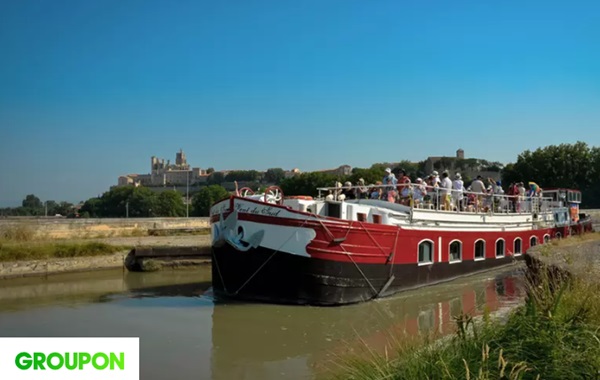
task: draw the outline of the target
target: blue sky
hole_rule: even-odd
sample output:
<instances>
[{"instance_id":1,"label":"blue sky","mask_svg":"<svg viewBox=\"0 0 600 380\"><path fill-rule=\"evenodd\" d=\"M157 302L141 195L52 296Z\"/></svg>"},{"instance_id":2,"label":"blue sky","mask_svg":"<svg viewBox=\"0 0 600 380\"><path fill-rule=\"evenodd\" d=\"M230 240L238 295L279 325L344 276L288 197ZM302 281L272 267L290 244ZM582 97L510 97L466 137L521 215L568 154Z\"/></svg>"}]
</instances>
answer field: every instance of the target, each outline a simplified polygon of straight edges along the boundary
<instances>
[{"instance_id":1,"label":"blue sky","mask_svg":"<svg viewBox=\"0 0 600 380\"><path fill-rule=\"evenodd\" d=\"M509 162L525 149L580 140L600 147L600 30L598 1L365 1L346 0L334 1L192 1L110 0L96 1L0 0L0 205L19 203L30 192L44 199L79 201L103 193L122 173L148 173L151 155L173 160L176 150L183 148L191 165L221 169L262 169L277 167L310 170L347 164L360 167L383 161L422 160L431 155L453 155L457 148L464 148L466 156Z\"/></svg>"}]
</instances>

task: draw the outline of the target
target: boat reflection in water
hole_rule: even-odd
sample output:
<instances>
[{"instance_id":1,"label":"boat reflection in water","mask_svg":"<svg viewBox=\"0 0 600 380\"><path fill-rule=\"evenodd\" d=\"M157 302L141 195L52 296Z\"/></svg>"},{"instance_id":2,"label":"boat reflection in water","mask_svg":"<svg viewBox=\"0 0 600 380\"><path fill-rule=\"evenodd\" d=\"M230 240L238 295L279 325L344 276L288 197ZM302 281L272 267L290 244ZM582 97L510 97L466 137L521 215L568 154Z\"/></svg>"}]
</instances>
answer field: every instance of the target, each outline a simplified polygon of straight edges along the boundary
<instances>
[{"instance_id":1,"label":"boat reflection in water","mask_svg":"<svg viewBox=\"0 0 600 380\"><path fill-rule=\"evenodd\" d=\"M486 309L493 312L505 307L512 307L522 299L521 275L517 272L505 272L494 277L489 274L475 276L445 284L403 293L399 296L372 302L341 307L312 307L216 302L212 317L212 369L213 379L243 379L308 378L323 373L332 366L331 361L353 349L363 347L365 343L371 348L380 349L400 334L414 335L426 331L434 331L444 334L453 332L456 325L452 317L464 313L475 316L483 314Z\"/></svg>"},{"instance_id":2,"label":"boat reflection in water","mask_svg":"<svg viewBox=\"0 0 600 380\"><path fill-rule=\"evenodd\" d=\"M138 273L117 271L51 276L47 279L26 279L6 280L0 290L0 336L140 336L140 378L145 380L182 379L249 379L314 378L333 366L331 360L347 353L348 349L362 347L363 342L376 349L385 346L391 336L404 333L416 334L420 331L435 329L447 334L454 329L452 315L465 312L477 315L487 308L492 312L521 300L520 281L521 275L517 272L490 272L400 294L396 296L366 303L337 307L290 306L213 300L210 288L210 267L191 270Z\"/></svg>"}]
</instances>

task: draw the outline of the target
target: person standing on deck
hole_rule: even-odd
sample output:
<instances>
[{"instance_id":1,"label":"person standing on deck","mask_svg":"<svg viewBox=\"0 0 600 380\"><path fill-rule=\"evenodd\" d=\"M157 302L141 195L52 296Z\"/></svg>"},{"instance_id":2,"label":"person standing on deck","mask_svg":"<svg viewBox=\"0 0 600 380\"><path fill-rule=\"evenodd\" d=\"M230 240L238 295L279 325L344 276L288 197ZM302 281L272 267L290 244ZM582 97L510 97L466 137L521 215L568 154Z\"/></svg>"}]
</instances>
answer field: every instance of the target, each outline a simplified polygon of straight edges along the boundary
<instances>
[{"instance_id":1,"label":"person standing on deck","mask_svg":"<svg viewBox=\"0 0 600 380\"><path fill-rule=\"evenodd\" d=\"M382 199L386 199L391 201L391 198L395 200L396 194L395 188L397 184L397 180L395 176L392 172L390 168L385 169L386 174L382 182L386 186L383 190L383 195Z\"/></svg>"},{"instance_id":2,"label":"person standing on deck","mask_svg":"<svg viewBox=\"0 0 600 380\"><path fill-rule=\"evenodd\" d=\"M464 183L460 173L456 173L455 178L452 185L452 196L453 202L458 211L463 211L464 209L463 201Z\"/></svg>"},{"instance_id":3,"label":"person standing on deck","mask_svg":"<svg viewBox=\"0 0 600 380\"><path fill-rule=\"evenodd\" d=\"M479 174L476 179L471 183L470 187L470 191L476 193L476 201L475 208L476 206L476 211L479 212L481 208L483 200L483 196L487 193L487 191L484 184L482 180L483 177Z\"/></svg>"},{"instance_id":4,"label":"person standing on deck","mask_svg":"<svg viewBox=\"0 0 600 380\"><path fill-rule=\"evenodd\" d=\"M441 193L442 201L444 206L444 210L448 211L452 210L451 207L451 198L452 186L452 182L449 178L449 173L445 170L442 174L442 178L440 187L441 189Z\"/></svg>"}]
</instances>

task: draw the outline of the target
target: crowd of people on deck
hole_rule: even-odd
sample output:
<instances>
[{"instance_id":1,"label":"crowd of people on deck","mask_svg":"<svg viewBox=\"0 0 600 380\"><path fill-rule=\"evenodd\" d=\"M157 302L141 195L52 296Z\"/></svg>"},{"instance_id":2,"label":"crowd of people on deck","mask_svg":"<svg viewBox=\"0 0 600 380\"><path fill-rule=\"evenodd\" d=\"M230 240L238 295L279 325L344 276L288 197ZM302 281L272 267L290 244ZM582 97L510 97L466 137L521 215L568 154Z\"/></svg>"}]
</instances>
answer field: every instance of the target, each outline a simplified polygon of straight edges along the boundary
<instances>
[{"instance_id":1,"label":"crowd of people on deck","mask_svg":"<svg viewBox=\"0 0 600 380\"><path fill-rule=\"evenodd\" d=\"M449 171L443 171L440 178L438 171L433 171L430 175L424 178L416 178L414 184L404 169L400 169L397 178L390 168L386 168L382 181L367 185L361 177L355 185L348 181L343 184L339 182L335 182L335 190L330 191L326 198L330 200L361 199L369 199L382 200L414 207L455 211L486 212L491 210L502 211L520 212L535 206L535 200L540 198L543 190L534 182L528 182L529 189L526 189L523 182L511 183L505 191L500 180L490 178L484 179L480 174L467 187L458 171L451 180Z\"/></svg>"}]
</instances>

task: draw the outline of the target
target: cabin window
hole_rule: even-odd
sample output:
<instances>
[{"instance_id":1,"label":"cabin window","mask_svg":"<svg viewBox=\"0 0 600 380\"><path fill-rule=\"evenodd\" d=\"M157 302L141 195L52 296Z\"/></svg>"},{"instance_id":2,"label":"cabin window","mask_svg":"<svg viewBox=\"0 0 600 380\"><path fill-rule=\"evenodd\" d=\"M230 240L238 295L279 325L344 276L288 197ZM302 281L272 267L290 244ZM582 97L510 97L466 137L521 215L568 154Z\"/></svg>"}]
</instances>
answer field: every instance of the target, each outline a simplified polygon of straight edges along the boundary
<instances>
[{"instance_id":1,"label":"cabin window","mask_svg":"<svg viewBox=\"0 0 600 380\"><path fill-rule=\"evenodd\" d=\"M462 244L460 241L456 240L450 243L449 248L449 262L460 262L462 259Z\"/></svg>"},{"instance_id":2,"label":"cabin window","mask_svg":"<svg viewBox=\"0 0 600 380\"><path fill-rule=\"evenodd\" d=\"M477 260L481 260L485 259L485 241L483 240L479 240L475 242L474 259Z\"/></svg>"},{"instance_id":3,"label":"cabin window","mask_svg":"<svg viewBox=\"0 0 600 380\"><path fill-rule=\"evenodd\" d=\"M421 242L418 247L418 256L419 264L429 264L433 263L433 242L431 241L426 240L426 241Z\"/></svg>"},{"instance_id":4,"label":"cabin window","mask_svg":"<svg viewBox=\"0 0 600 380\"><path fill-rule=\"evenodd\" d=\"M522 239L520 238L516 238L514 241L514 255L521 255L522 253Z\"/></svg>"},{"instance_id":5,"label":"cabin window","mask_svg":"<svg viewBox=\"0 0 600 380\"><path fill-rule=\"evenodd\" d=\"M505 241L502 239L500 239L496 241L496 256L497 258L504 257L505 255Z\"/></svg>"},{"instance_id":6,"label":"cabin window","mask_svg":"<svg viewBox=\"0 0 600 380\"><path fill-rule=\"evenodd\" d=\"M544 236L544 243L548 243L550 239L550 235L546 234Z\"/></svg>"},{"instance_id":7,"label":"cabin window","mask_svg":"<svg viewBox=\"0 0 600 380\"><path fill-rule=\"evenodd\" d=\"M533 247L537 245L537 237L533 236L530 239L530 247Z\"/></svg>"}]
</instances>

